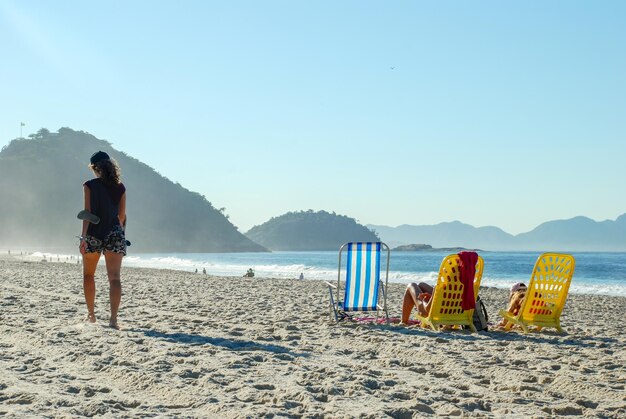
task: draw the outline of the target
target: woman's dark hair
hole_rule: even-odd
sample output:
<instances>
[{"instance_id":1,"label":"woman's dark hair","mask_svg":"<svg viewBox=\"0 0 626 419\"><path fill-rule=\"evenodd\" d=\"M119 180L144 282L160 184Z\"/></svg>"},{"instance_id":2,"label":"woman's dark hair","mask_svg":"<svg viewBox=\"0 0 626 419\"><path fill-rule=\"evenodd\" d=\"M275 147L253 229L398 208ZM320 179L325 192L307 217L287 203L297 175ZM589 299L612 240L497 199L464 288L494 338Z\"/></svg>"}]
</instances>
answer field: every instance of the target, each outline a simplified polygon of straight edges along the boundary
<instances>
[{"instance_id":1,"label":"woman's dark hair","mask_svg":"<svg viewBox=\"0 0 626 419\"><path fill-rule=\"evenodd\" d=\"M106 183L113 184L119 184L121 180L121 171L116 161L112 159L106 159L89 166L99 174L101 179Z\"/></svg>"}]
</instances>

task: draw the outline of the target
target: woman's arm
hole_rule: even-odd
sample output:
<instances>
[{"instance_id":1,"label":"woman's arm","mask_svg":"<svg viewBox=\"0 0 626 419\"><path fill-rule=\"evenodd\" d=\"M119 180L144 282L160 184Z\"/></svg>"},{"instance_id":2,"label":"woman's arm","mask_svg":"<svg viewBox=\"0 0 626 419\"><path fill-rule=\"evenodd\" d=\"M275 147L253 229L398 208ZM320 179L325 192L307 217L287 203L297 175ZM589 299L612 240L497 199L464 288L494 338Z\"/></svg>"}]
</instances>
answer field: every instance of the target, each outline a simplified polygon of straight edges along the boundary
<instances>
[{"instance_id":1,"label":"woman's arm","mask_svg":"<svg viewBox=\"0 0 626 419\"><path fill-rule=\"evenodd\" d=\"M425 298L423 299L427 300L424 304L424 300L422 300L422 301L424 305L424 309L425 309L427 314L428 312L429 314L433 299L433 295L431 294L425 293Z\"/></svg>"},{"instance_id":2,"label":"woman's arm","mask_svg":"<svg viewBox=\"0 0 626 419\"><path fill-rule=\"evenodd\" d=\"M428 316L429 314L433 298L432 299L432 294L425 292L423 292L418 295L418 299L416 303L416 306L419 312L422 316Z\"/></svg>"},{"instance_id":3,"label":"woman's arm","mask_svg":"<svg viewBox=\"0 0 626 419\"><path fill-rule=\"evenodd\" d=\"M87 232L89 221L83 220L82 230L80 243L79 248L80 254L84 254L86 250L86 243L84 238ZM87 185L83 185L84 193L84 209L89 212L91 211L90 202L90 190Z\"/></svg>"},{"instance_id":4,"label":"woman's arm","mask_svg":"<svg viewBox=\"0 0 626 419\"><path fill-rule=\"evenodd\" d=\"M118 218L120 222L121 225L125 227L126 217L126 212L125 214L126 206L126 196L125 191L121 196L118 208Z\"/></svg>"}]
</instances>

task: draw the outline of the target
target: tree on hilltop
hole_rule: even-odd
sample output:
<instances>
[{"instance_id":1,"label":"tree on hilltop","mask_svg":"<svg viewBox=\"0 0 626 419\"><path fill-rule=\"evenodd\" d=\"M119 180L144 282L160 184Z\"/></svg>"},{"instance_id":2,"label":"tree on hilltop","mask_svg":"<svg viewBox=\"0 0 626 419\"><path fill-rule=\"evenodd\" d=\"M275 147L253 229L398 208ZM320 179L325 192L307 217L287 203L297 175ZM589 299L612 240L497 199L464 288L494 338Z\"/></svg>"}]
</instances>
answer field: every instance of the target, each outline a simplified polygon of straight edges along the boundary
<instances>
[{"instance_id":1,"label":"tree on hilltop","mask_svg":"<svg viewBox=\"0 0 626 419\"><path fill-rule=\"evenodd\" d=\"M336 250L343 244L350 241L379 241L378 236L366 227L360 224L353 218L324 211L315 212L310 209L305 211L291 212L272 218L262 225L253 227L245 234L252 240L272 250Z\"/></svg>"}]
</instances>

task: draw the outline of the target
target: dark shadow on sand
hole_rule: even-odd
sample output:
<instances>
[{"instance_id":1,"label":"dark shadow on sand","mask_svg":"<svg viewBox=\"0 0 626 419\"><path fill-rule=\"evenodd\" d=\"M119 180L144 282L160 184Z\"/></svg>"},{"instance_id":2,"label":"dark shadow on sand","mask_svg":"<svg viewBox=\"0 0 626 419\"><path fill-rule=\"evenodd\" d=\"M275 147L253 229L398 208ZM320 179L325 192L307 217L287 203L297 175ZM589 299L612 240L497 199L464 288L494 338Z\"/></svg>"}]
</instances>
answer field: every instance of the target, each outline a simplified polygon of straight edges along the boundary
<instances>
[{"instance_id":1,"label":"dark shadow on sand","mask_svg":"<svg viewBox=\"0 0 626 419\"><path fill-rule=\"evenodd\" d=\"M520 331L504 331L498 330L485 333L494 340L506 342L524 342L543 343L555 345L563 345L581 348L592 348L607 344L618 343L618 339L603 337L588 337L580 338L576 336L565 333L561 334L555 331L545 331L524 333Z\"/></svg>"},{"instance_id":2,"label":"dark shadow on sand","mask_svg":"<svg viewBox=\"0 0 626 419\"><path fill-rule=\"evenodd\" d=\"M486 337L492 341L506 342L511 343L517 342L534 343L542 343L556 345L563 345L581 348L589 348L600 347L607 344L618 343L617 339L605 337L592 337L587 336L582 338L565 333L561 334L554 330L548 330L537 332L523 333L520 331L507 331L498 330L482 331L477 333L473 333L469 330L447 330L435 331L431 329L422 328L417 325L409 326L389 325L376 323L343 321L338 324L347 327L355 327L359 326L411 336L426 336L443 340L449 340L478 342L484 342Z\"/></svg>"},{"instance_id":3,"label":"dark shadow on sand","mask_svg":"<svg viewBox=\"0 0 626 419\"><path fill-rule=\"evenodd\" d=\"M262 343L253 341L241 340L234 340L221 338L217 338L185 333L169 333L152 330L138 329L128 329L124 331L135 333L141 333L147 337L164 340L168 342L177 343L193 346L210 345L219 347L234 351L265 351L274 353L285 354L298 357L306 357L310 355L304 353L297 353L288 348L282 346Z\"/></svg>"}]
</instances>

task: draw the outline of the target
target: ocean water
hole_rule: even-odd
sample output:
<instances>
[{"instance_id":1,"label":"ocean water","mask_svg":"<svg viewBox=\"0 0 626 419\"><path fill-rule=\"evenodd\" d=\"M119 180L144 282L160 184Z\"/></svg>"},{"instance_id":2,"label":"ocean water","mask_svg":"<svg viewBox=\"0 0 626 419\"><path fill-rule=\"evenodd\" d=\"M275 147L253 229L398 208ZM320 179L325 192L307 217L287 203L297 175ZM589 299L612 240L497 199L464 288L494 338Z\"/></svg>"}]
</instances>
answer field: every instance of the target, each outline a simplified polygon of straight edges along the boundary
<instances>
[{"instance_id":1,"label":"ocean water","mask_svg":"<svg viewBox=\"0 0 626 419\"><path fill-rule=\"evenodd\" d=\"M181 270L193 272L197 269L200 274L206 268L207 274L219 276L242 276L250 268L254 269L257 277L282 278L297 279L302 272L304 279L311 279L336 281L338 266L338 252L321 252L226 253L191 253L129 254L124 260L124 266ZM570 292L580 294L590 294L626 296L626 253L574 253L576 265ZM536 260L539 256L539 252L479 252L486 262L481 285L507 289L516 282L528 282ZM389 281L397 283L420 282L435 283L440 263L448 252L392 252L389 262ZM46 259L53 262L70 260L70 255L44 252L30 253L28 257L34 260ZM382 257L381 266L386 266L386 257ZM72 261L76 261L78 255L74 255Z\"/></svg>"},{"instance_id":2,"label":"ocean water","mask_svg":"<svg viewBox=\"0 0 626 419\"><path fill-rule=\"evenodd\" d=\"M125 258L125 266L161 268L201 272L205 268L208 274L222 276L242 276L248 268L254 268L257 277L288 278L298 278L301 272L305 279L337 280L338 252L274 252L270 253L211 253L181 254L176 253L160 254L131 254ZM626 253L574 253L576 260L576 266L570 292L577 293L626 296ZM480 252L485 261L482 285L507 289L515 282L528 282L535 262L540 253L534 252ZM441 261L448 253L438 252L392 252L390 259L389 281L399 283L422 281L434 284ZM383 258L382 267L386 265L386 258Z\"/></svg>"}]
</instances>

